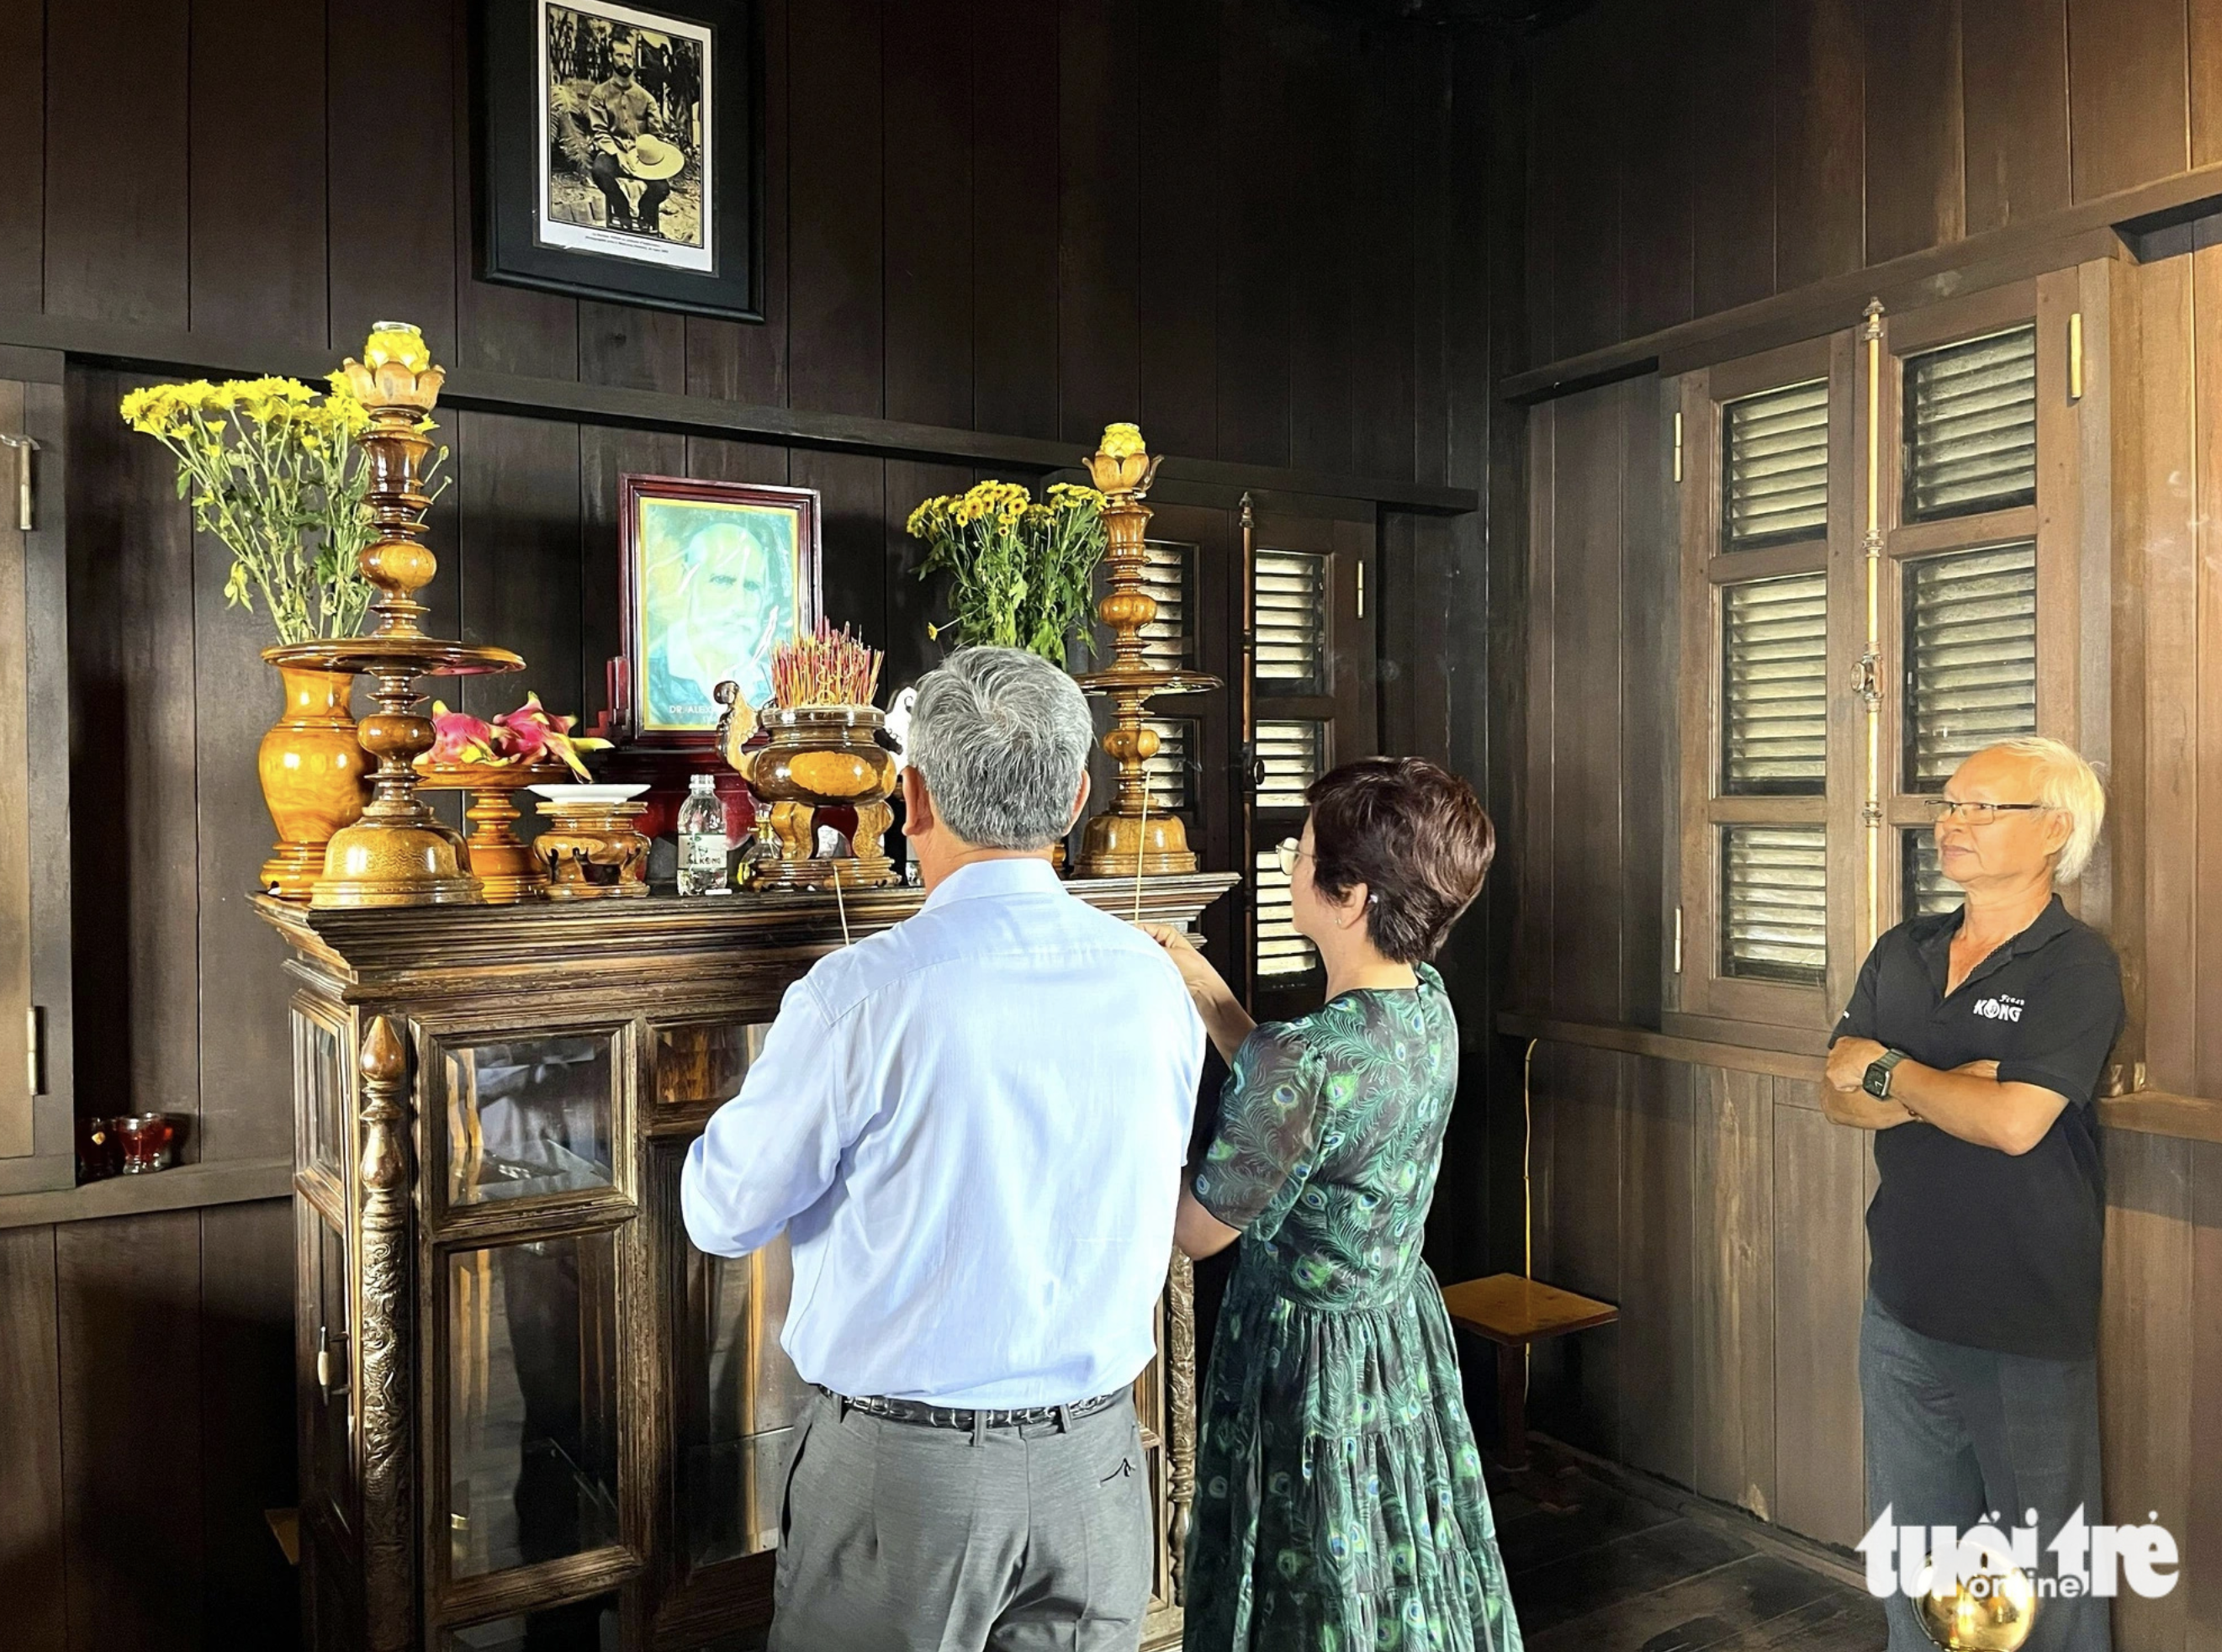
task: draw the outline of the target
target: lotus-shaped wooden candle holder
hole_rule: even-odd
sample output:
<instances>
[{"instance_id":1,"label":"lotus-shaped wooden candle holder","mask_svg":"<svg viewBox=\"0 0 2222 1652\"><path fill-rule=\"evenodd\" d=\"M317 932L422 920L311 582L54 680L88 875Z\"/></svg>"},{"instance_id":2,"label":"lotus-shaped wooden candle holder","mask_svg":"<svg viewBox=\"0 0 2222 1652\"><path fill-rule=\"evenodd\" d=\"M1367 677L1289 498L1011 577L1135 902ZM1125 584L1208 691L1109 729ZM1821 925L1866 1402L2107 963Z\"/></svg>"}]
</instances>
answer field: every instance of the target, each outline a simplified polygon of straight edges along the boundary
<instances>
[{"instance_id":1,"label":"lotus-shaped wooden candle holder","mask_svg":"<svg viewBox=\"0 0 2222 1652\"><path fill-rule=\"evenodd\" d=\"M896 757L881 712L870 706L804 707L766 709L758 719L769 741L749 752L744 776L756 796L766 803L779 848L777 859L760 865L756 885L772 889L828 889L838 879L843 888L883 887L897 883L897 874L882 843L894 815L888 801L898 775ZM838 807L855 810L851 857L819 860L813 854L817 811Z\"/></svg>"}]
</instances>

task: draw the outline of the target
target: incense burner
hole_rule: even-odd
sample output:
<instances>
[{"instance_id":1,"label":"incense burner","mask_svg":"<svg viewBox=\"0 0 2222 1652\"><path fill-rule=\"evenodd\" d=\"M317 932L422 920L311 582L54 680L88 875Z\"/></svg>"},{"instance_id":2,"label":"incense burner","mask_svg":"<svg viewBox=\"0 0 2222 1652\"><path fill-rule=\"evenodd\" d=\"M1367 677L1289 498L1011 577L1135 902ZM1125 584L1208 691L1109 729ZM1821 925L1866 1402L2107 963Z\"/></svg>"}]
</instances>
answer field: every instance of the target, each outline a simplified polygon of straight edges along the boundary
<instances>
[{"instance_id":1,"label":"incense burner","mask_svg":"<svg viewBox=\"0 0 2222 1652\"><path fill-rule=\"evenodd\" d=\"M882 844L894 817L888 803L899 770L895 741L885 729L883 713L870 706L805 706L765 710L758 722L769 742L750 751L745 776L755 795L767 804L778 846L777 858L758 864L756 887L785 889L842 888L885 888L899 881ZM826 859L814 856L815 828L820 809L851 808L856 814L851 857Z\"/></svg>"}]
</instances>

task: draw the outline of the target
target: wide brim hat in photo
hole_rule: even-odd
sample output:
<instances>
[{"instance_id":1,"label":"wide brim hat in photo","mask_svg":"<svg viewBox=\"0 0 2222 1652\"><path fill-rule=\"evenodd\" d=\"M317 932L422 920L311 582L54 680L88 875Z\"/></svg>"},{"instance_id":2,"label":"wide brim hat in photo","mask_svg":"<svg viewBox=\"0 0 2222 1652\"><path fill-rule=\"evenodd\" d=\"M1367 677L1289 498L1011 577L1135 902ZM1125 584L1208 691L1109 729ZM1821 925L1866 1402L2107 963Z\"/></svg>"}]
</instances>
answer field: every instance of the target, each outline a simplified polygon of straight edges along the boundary
<instances>
[{"instance_id":1,"label":"wide brim hat in photo","mask_svg":"<svg viewBox=\"0 0 2222 1652\"><path fill-rule=\"evenodd\" d=\"M687 156L682 149L650 135L643 135L636 139L631 152L620 152L620 163L631 176L647 181L657 181L673 177L685 168Z\"/></svg>"}]
</instances>

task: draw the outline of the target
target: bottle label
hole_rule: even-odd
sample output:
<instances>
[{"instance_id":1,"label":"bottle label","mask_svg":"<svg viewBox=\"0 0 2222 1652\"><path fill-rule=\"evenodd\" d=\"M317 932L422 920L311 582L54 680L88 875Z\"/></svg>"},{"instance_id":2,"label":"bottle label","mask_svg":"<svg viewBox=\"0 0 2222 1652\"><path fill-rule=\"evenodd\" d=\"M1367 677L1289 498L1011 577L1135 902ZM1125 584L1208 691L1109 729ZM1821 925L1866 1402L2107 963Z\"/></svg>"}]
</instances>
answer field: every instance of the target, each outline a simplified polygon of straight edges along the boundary
<instances>
[{"instance_id":1,"label":"bottle label","mask_svg":"<svg viewBox=\"0 0 2222 1652\"><path fill-rule=\"evenodd\" d=\"M723 836L709 834L688 834L683 840L684 863L689 870L722 873L725 868L726 848Z\"/></svg>"}]
</instances>

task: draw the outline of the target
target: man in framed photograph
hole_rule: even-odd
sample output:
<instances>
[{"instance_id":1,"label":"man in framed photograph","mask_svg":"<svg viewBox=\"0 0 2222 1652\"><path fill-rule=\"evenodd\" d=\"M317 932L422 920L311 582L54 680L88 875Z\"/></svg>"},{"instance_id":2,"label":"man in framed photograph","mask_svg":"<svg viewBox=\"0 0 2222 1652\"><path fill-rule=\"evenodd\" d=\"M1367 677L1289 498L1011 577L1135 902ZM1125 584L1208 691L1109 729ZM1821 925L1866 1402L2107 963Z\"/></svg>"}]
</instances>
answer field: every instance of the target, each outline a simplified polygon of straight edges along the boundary
<instances>
[{"instance_id":1,"label":"man in framed photograph","mask_svg":"<svg viewBox=\"0 0 2222 1652\"><path fill-rule=\"evenodd\" d=\"M669 178L684 166L684 150L666 140L662 104L637 79L638 41L631 30L621 30L610 41L612 73L587 94L586 112L593 132L589 173L607 203L609 229L660 235L662 204L670 193ZM629 182L637 185L637 195L625 187Z\"/></svg>"}]
</instances>

